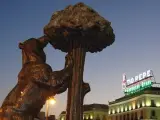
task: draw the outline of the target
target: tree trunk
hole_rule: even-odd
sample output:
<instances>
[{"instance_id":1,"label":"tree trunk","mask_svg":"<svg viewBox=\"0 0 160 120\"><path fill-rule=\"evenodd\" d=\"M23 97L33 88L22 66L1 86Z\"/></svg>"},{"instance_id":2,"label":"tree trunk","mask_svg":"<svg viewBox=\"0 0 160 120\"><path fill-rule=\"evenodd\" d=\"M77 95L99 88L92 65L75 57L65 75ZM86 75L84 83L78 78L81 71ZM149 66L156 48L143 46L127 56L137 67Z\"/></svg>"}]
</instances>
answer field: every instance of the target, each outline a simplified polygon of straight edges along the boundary
<instances>
[{"instance_id":1,"label":"tree trunk","mask_svg":"<svg viewBox=\"0 0 160 120\"><path fill-rule=\"evenodd\" d=\"M72 54L74 63L73 70L72 79L69 86L68 91L67 111L66 120L81 120L83 119L82 114L83 116L83 111L81 110L83 106L83 97L81 93L82 93L83 74L85 59L86 52L84 48L82 48L80 44L79 45L78 41L74 40L73 42L72 40L71 48L72 48L69 54Z\"/></svg>"}]
</instances>

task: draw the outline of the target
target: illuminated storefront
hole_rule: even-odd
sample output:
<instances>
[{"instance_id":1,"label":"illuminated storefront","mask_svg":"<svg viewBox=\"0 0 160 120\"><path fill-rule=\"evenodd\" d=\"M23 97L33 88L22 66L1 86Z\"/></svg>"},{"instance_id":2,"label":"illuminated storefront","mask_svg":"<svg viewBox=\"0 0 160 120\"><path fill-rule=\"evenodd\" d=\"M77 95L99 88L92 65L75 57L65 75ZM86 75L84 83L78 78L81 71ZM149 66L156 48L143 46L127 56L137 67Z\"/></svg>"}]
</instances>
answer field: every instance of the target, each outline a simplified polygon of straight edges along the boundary
<instances>
[{"instance_id":1,"label":"illuminated storefront","mask_svg":"<svg viewBox=\"0 0 160 120\"><path fill-rule=\"evenodd\" d=\"M151 70L146 71L148 72L142 72L144 73L140 74L137 76L130 79L126 79L126 77L124 74L123 77L122 88L124 92L125 96L115 100L116 101L109 102L108 120L141 120L139 119L148 120L160 120L160 88L158 87L154 87L152 86L156 84L155 82L153 74Z\"/></svg>"},{"instance_id":2,"label":"illuminated storefront","mask_svg":"<svg viewBox=\"0 0 160 120\"><path fill-rule=\"evenodd\" d=\"M88 105L84 105L83 120L107 120L108 110L108 106L103 104L90 104ZM66 113L64 110L60 115L58 120L66 120Z\"/></svg>"}]
</instances>

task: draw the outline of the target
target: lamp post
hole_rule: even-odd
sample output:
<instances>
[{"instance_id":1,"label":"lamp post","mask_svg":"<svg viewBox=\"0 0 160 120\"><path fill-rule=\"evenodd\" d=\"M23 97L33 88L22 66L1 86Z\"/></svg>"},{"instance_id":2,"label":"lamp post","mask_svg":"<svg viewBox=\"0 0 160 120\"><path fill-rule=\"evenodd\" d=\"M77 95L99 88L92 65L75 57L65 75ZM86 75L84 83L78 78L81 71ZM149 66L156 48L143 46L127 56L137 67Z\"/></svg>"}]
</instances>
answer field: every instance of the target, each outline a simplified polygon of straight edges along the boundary
<instances>
[{"instance_id":1,"label":"lamp post","mask_svg":"<svg viewBox=\"0 0 160 120\"><path fill-rule=\"evenodd\" d=\"M49 104L53 105L57 102L56 101L54 97L49 98L46 102L46 120L48 120L49 107Z\"/></svg>"}]
</instances>

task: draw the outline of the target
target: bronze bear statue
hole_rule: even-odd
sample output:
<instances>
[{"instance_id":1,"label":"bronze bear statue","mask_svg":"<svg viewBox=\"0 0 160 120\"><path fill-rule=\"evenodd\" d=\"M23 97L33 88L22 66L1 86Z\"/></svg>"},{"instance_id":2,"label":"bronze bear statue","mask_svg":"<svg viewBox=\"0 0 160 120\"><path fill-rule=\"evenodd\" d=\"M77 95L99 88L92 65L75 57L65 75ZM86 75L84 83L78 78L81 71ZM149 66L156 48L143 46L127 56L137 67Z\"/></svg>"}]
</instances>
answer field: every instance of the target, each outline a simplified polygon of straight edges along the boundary
<instances>
[{"instance_id":1,"label":"bronze bear statue","mask_svg":"<svg viewBox=\"0 0 160 120\"><path fill-rule=\"evenodd\" d=\"M9 116L14 116L13 114L15 114L15 116L19 115L23 114L24 115L30 115L35 117L39 112L45 103L48 98L57 94L59 94L65 91L68 87L68 83L70 79L70 77L72 73L73 63L72 56L68 55L66 57L66 61L64 69L63 69L59 71L52 71L52 68L47 64L46 63L46 56L43 50L44 48L48 43L48 41L41 40L33 38L31 38L22 43L19 44L19 47L22 51L22 68L18 76L18 83L8 95L5 99L3 103L1 108L2 108L4 115Z\"/></svg>"}]
</instances>

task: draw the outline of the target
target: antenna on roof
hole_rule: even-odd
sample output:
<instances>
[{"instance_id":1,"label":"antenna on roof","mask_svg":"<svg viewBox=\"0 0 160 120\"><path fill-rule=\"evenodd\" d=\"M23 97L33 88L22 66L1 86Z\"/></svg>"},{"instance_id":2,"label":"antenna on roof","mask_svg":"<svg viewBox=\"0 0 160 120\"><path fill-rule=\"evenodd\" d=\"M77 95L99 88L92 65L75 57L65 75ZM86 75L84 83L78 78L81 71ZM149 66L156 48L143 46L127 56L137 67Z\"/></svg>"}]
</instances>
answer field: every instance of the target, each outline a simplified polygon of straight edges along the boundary
<instances>
[{"instance_id":1,"label":"antenna on roof","mask_svg":"<svg viewBox=\"0 0 160 120\"><path fill-rule=\"evenodd\" d=\"M122 76L123 77L122 82L122 89L123 91L126 87L126 79L127 81L126 74L124 72Z\"/></svg>"},{"instance_id":2,"label":"antenna on roof","mask_svg":"<svg viewBox=\"0 0 160 120\"><path fill-rule=\"evenodd\" d=\"M155 85L156 83L156 81L152 70L151 69L152 76L152 80Z\"/></svg>"}]
</instances>

